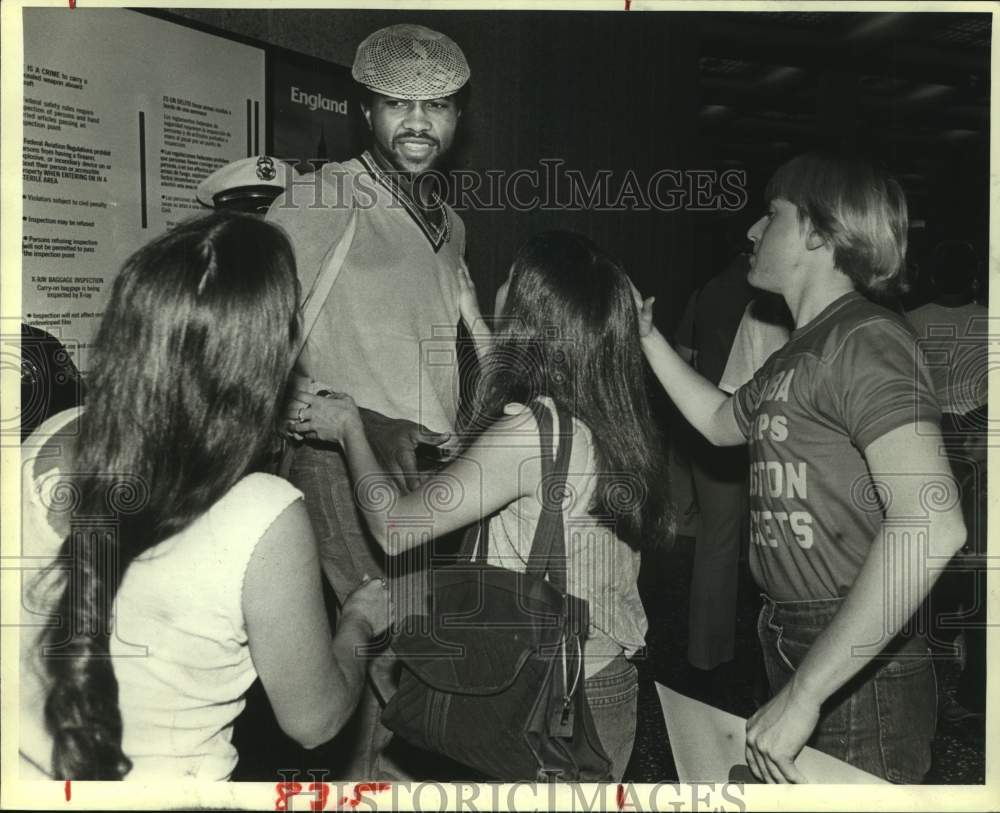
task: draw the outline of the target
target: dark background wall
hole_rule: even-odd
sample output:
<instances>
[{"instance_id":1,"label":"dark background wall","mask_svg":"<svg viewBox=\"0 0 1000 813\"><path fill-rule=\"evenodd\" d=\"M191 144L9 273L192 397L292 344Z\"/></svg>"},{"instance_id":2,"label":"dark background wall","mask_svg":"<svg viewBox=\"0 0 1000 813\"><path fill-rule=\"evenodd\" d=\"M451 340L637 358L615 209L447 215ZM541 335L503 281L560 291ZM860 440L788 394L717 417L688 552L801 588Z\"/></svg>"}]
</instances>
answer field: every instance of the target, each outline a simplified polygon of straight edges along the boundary
<instances>
[{"instance_id":1,"label":"dark background wall","mask_svg":"<svg viewBox=\"0 0 1000 813\"><path fill-rule=\"evenodd\" d=\"M405 20L420 23L449 34L463 49L472 70L471 102L463 115L461 139L451 163L456 168L511 173L520 169L542 169L541 159L560 159L589 182L599 171L611 171L609 189L618 190L629 169L643 182L658 168L683 168L685 156L690 155L696 120L696 42L681 15L569 14L561 13L515 14L434 12L345 11L234 11L194 9L171 12L192 20L349 66L358 43L376 28ZM470 264L485 307L490 307L495 290L503 280L516 246L536 230L567 227L587 234L620 259L644 289L657 294L664 320L672 320L696 274L691 216L683 213L576 210L519 211L507 206L501 211L461 210L468 231ZM522 197L530 197L530 182L518 186Z\"/></svg>"},{"instance_id":2,"label":"dark background wall","mask_svg":"<svg viewBox=\"0 0 1000 813\"><path fill-rule=\"evenodd\" d=\"M761 195L768 176L784 160L810 148L837 148L882 161L905 184L915 228L911 235L911 263L917 271L926 246L942 238L973 241L985 262L988 217L989 15L893 13L394 12L389 10L247 11L188 9L171 12L188 20L349 66L358 42L379 27L409 20L447 33L463 48L472 69L471 95L452 160L454 168L504 174L544 168L541 162L560 160L588 182L607 172L612 205L631 171L642 186L657 170L739 170L746 174L747 197L739 211L706 210L642 211L625 199L615 212L591 207L519 210L508 202L497 212L467 207L459 211L468 226L470 266L487 309L519 242L536 230L559 227L583 231L619 258L642 289L658 297L658 322L669 330L694 286L721 270L763 205Z\"/></svg>"}]
</instances>

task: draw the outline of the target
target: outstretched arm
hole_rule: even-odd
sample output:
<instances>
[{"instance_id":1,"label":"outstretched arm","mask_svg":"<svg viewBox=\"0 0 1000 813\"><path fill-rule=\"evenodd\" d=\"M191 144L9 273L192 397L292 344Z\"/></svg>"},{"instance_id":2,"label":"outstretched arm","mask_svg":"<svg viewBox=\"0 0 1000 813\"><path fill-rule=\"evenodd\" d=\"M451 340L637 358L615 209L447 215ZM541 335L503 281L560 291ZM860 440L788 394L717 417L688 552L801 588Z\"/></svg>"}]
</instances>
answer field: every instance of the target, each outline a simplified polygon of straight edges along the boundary
<instances>
[{"instance_id":1,"label":"outstretched arm","mask_svg":"<svg viewBox=\"0 0 1000 813\"><path fill-rule=\"evenodd\" d=\"M391 475L400 489L405 492L417 487L421 479L416 457L417 447L421 444L440 447L452 437L449 433L437 433L420 424L404 419L392 418L372 410L359 408L359 412L368 440L382 470ZM308 404L292 393L285 407L285 414L288 421L284 430L288 436L297 440L303 440L299 418L308 410ZM294 374L289 386L293 393L307 393L321 395L331 392L330 386L305 376Z\"/></svg>"},{"instance_id":2,"label":"outstretched arm","mask_svg":"<svg viewBox=\"0 0 1000 813\"><path fill-rule=\"evenodd\" d=\"M768 782L800 782L805 780L793 762L815 729L822 703L871 661L913 615L954 553L960 549L965 539L965 527L958 504L957 488L946 461L938 453L941 438L936 425L926 422L898 427L869 444L864 453L874 482L887 488L885 519L855 582L833 620L814 643L787 685L747 722L747 761L756 775ZM924 547L915 535L892 532L895 519L910 524L914 516L927 516L927 543Z\"/></svg>"},{"instance_id":3,"label":"outstretched arm","mask_svg":"<svg viewBox=\"0 0 1000 813\"><path fill-rule=\"evenodd\" d=\"M258 543L245 573L242 601L251 656L282 730L306 748L313 748L332 738L350 717L360 698L368 663L361 650L372 637L382 632L391 622L391 600L381 578L364 583L346 599L335 637L331 633L323 600L317 546L304 504L298 499L279 516Z\"/></svg>"},{"instance_id":4,"label":"outstretched arm","mask_svg":"<svg viewBox=\"0 0 1000 813\"><path fill-rule=\"evenodd\" d=\"M670 345L652 323L652 309L654 298L642 300L637 290L633 289L637 301L640 334L642 349L654 373L668 395L691 425L710 442L717 446L730 446L745 443L746 439L737 425L731 402L732 398L690 367Z\"/></svg>"},{"instance_id":5,"label":"outstretched arm","mask_svg":"<svg viewBox=\"0 0 1000 813\"><path fill-rule=\"evenodd\" d=\"M541 476L538 427L533 415L528 409L497 421L445 469L428 477L414 491L403 494L390 477L382 471L366 437L355 405L348 396L339 395L326 398L298 392L297 397L308 404L300 430L305 435L341 444L345 451L360 508L373 535L390 556L415 547L434 537L465 527L521 497L535 493ZM394 530L397 524L413 527L410 521L413 517L429 518L429 531L420 526L414 533L400 533Z\"/></svg>"},{"instance_id":6,"label":"outstretched arm","mask_svg":"<svg viewBox=\"0 0 1000 813\"><path fill-rule=\"evenodd\" d=\"M423 425L405 419L391 418L371 410L360 408L359 412L366 436L382 470L390 474L399 488L404 491L410 491L418 487L421 479L416 457L417 446L422 445L440 447L451 438L450 434L433 432Z\"/></svg>"}]
</instances>

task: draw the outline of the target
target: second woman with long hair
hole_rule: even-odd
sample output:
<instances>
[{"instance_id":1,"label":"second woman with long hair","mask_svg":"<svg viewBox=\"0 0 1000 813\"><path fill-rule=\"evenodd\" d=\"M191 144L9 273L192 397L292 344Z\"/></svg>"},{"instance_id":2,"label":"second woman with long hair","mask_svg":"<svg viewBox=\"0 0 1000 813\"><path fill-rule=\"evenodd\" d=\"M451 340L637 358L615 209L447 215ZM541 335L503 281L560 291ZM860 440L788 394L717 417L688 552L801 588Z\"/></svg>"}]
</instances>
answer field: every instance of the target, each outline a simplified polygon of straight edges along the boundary
<instances>
[{"instance_id":1,"label":"second woman with long hair","mask_svg":"<svg viewBox=\"0 0 1000 813\"><path fill-rule=\"evenodd\" d=\"M463 452L449 465L404 496L381 471L366 441L353 401L347 396L322 397L302 392L297 395L308 407L293 416L296 431L343 444L360 495L359 503L375 538L392 555L424 541L391 532L392 518L432 512L432 534L437 537L489 517L489 564L523 571L542 507L539 426L529 406L535 401L551 412L555 435L573 435L564 516L568 592L589 602L591 624L585 650L584 689L615 779L623 775L634 744L638 674L627 658L643 646L647 622L637 589L640 546L668 532L657 440L643 386L643 365L630 286L622 269L588 239L565 231L538 234L521 249L498 296L499 328L491 340L484 338L474 291L467 277L461 303L463 316L484 349L484 369L477 388ZM363 496L387 488L393 497L391 511ZM569 417L570 425L559 426L559 412Z\"/></svg>"},{"instance_id":2,"label":"second woman with long hair","mask_svg":"<svg viewBox=\"0 0 1000 813\"><path fill-rule=\"evenodd\" d=\"M61 413L43 424L26 443L24 459L24 553L41 567L24 596L27 616L21 647L21 769L57 779L228 779L239 757L230 739L247 690L259 674L282 730L306 748L314 747L332 737L351 714L364 683L365 663L355 651L389 623L387 597L377 581L363 587L346 603L335 639L330 632L322 596L316 545L299 491L265 471L273 450L277 416L296 341L298 287L292 250L280 230L254 217L220 213L179 225L132 255L116 279L94 346L86 409Z\"/></svg>"}]
</instances>

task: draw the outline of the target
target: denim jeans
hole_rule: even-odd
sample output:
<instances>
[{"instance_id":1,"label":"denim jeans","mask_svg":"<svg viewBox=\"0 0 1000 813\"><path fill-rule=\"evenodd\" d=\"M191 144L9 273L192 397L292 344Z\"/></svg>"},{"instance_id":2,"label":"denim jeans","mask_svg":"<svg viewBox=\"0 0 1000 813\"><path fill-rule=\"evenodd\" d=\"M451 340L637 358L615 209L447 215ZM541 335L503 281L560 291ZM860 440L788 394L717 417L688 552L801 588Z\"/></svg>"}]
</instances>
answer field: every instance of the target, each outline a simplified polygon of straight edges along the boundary
<instances>
[{"instance_id":1,"label":"denim jeans","mask_svg":"<svg viewBox=\"0 0 1000 813\"><path fill-rule=\"evenodd\" d=\"M637 670L622 654L613 659L609 664L584 681L584 689L599 738L607 755L612 761L612 780L617 781L622 779L633 749L636 731L638 683Z\"/></svg>"},{"instance_id":2,"label":"denim jeans","mask_svg":"<svg viewBox=\"0 0 1000 813\"><path fill-rule=\"evenodd\" d=\"M365 574L371 578L385 577L392 592L396 616L399 620L409 615L426 613L430 547L425 545L395 556L387 557L369 531L355 499L354 487L342 452L331 444L314 443L304 445L296 450L289 475L290 481L303 492L307 511L317 539L321 566L334 591L341 606L353 590L360 585Z\"/></svg>"},{"instance_id":3,"label":"denim jeans","mask_svg":"<svg viewBox=\"0 0 1000 813\"><path fill-rule=\"evenodd\" d=\"M393 598L397 618L425 611L427 574L422 567L428 551L420 550L388 559L369 532L355 502L351 479L342 452L331 444L303 444L296 450L289 475L290 481L303 492L307 511L317 539L322 569L332 587L341 606L366 575L373 578L386 576ZM410 777L409 767L395 760L387 748L393 734L380 723L382 707L369 680L352 717L337 738L347 758L344 765L332 766L335 776L352 779L387 779L406 782Z\"/></svg>"},{"instance_id":4,"label":"denim jeans","mask_svg":"<svg viewBox=\"0 0 1000 813\"><path fill-rule=\"evenodd\" d=\"M850 681L823 704L818 725L808 745L879 777L895 783L914 784L922 782L931 762L931 746L936 726L937 702L936 679L929 651L923 638L897 636ZM821 632L826 628L844 599L785 602L775 602L763 595L764 604L758 619L758 632L772 694L776 694L787 682Z\"/></svg>"},{"instance_id":5,"label":"denim jeans","mask_svg":"<svg viewBox=\"0 0 1000 813\"><path fill-rule=\"evenodd\" d=\"M303 492L306 506L317 540L323 569L337 596L338 604L343 604L347 597L361 582L364 575L374 578L383 576L385 556L367 530L364 520L355 504L352 482L343 456L340 450L332 446L306 444L296 449L288 479Z\"/></svg>"}]
</instances>

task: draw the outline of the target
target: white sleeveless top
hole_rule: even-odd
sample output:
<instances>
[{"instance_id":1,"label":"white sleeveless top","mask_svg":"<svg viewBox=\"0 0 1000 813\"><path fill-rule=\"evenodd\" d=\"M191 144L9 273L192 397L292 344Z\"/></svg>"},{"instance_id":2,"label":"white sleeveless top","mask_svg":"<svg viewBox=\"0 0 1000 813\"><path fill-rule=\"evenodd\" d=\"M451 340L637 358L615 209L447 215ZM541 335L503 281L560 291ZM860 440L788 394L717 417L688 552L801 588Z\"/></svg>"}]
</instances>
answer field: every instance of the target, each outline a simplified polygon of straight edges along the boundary
<instances>
[{"instance_id":1,"label":"white sleeveless top","mask_svg":"<svg viewBox=\"0 0 1000 813\"><path fill-rule=\"evenodd\" d=\"M187 528L137 557L128 569L114 601L111 648L123 722L123 751L134 765L126 780L160 780L169 779L228 780L239 758L231 742L233 722L245 705L244 696L257 675L250 656L241 593L247 566L258 541L277 517L302 494L283 479L262 472L245 476L211 508ZM46 687L37 659L38 647L23 646L37 637L28 634L22 638L21 757L48 771L52 745L44 727L43 707ZM49 562L63 540L50 523L27 519L29 514L48 516L54 503L46 494L56 479L50 472L39 481L32 477L33 467L24 466L25 533L48 534ZM58 597L59 570L46 579L32 578L32 605L39 610ZM33 438L52 428L46 423ZM26 459L38 449L26 449Z\"/></svg>"},{"instance_id":2,"label":"white sleeveless top","mask_svg":"<svg viewBox=\"0 0 1000 813\"><path fill-rule=\"evenodd\" d=\"M628 657L644 646L648 623L638 590L640 554L590 514L596 486L596 458L591 430L580 420L572 418L572 445L566 481L567 493L563 505L563 518L567 565L567 593L588 601L590 624L586 643L584 673L587 678L596 673L623 651ZM535 531L541 515L541 503L533 496L518 499L501 510L489 525L489 564L521 572L526 569ZM558 434L562 430L553 400L547 397L539 399L550 411L553 421L553 453L556 449ZM531 416L529 407L512 402L505 407L505 414Z\"/></svg>"}]
</instances>

